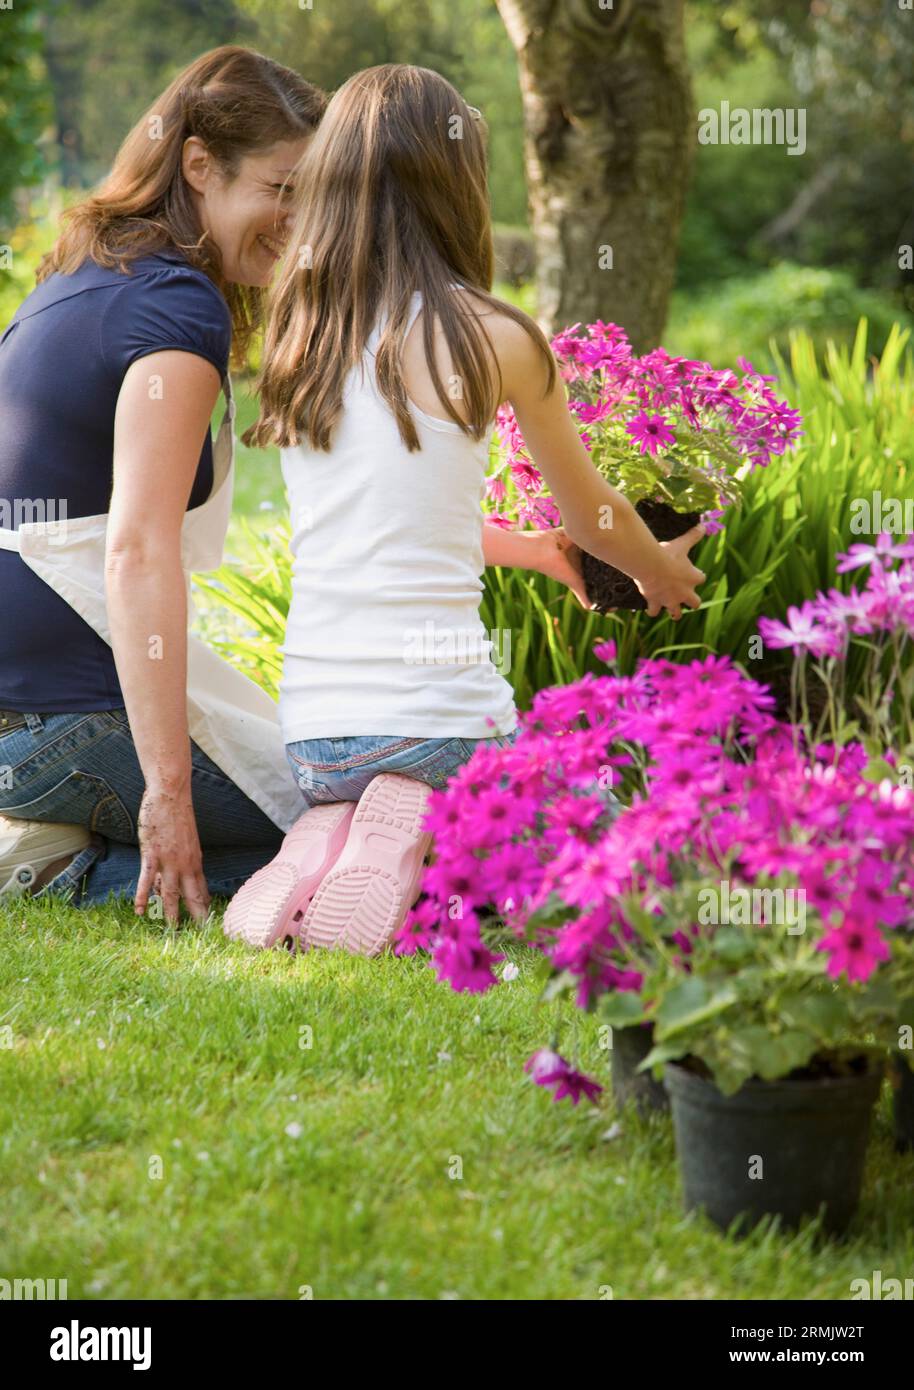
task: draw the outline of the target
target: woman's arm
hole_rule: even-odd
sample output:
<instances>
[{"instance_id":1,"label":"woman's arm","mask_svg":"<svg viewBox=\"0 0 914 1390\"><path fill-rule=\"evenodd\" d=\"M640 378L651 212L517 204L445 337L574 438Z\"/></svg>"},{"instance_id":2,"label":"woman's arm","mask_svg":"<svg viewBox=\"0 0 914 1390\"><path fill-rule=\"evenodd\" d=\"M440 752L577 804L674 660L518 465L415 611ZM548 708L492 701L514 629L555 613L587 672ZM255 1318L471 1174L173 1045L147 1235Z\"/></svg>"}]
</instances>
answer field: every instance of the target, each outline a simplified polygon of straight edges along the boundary
<instances>
[{"instance_id":1,"label":"woman's arm","mask_svg":"<svg viewBox=\"0 0 914 1390\"><path fill-rule=\"evenodd\" d=\"M187 602L181 555L182 523L220 384L217 371L207 360L186 352L165 350L141 358L128 369L117 401L114 440L114 481L107 532L106 593L113 650L136 749L146 784L138 827L143 866L134 907L144 913L150 892L158 880L167 918L176 920L182 897L195 918L205 917L209 902L191 796L191 753L187 719ZM155 376L162 385L150 400L149 382Z\"/></svg>"},{"instance_id":2,"label":"woman's arm","mask_svg":"<svg viewBox=\"0 0 914 1390\"><path fill-rule=\"evenodd\" d=\"M658 543L625 496L610 486L596 469L582 443L567 404L565 391L560 377L551 391L544 395L545 373L540 351L522 326L502 316L494 335L506 396L512 403L526 446L546 481L571 539L580 547L633 578L646 600L648 615L655 616L665 608L678 620L682 607L698 608L701 602L694 587L706 577L689 561L688 552L704 534L699 526L670 543Z\"/></svg>"}]
</instances>

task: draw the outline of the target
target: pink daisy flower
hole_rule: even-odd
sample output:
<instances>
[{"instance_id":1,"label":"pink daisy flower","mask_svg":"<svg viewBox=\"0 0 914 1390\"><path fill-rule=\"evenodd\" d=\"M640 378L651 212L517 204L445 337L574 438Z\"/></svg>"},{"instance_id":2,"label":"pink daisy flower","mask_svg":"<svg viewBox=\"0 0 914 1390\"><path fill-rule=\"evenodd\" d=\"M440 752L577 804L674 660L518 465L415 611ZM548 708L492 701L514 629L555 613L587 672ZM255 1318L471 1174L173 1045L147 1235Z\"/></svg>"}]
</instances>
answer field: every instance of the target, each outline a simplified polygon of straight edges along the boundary
<instances>
[{"instance_id":1,"label":"pink daisy flower","mask_svg":"<svg viewBox=\"0 0 914 1390\"><path fill-rule=\"evenodd\" d=\"M662 448L666 448L675 443L675 435L661 415L657 414L649 415L643 410L625 425L626 430L638 443L642 453L655 454Z\"/></svg>"},{"instance_id":2,"label":"pink daisy flower","mask_svg":"<svg viewBox=\"0 0 914 1390\"><path fill-rule=\"evenodd\" d=\"M576 1106L582 1095L594 1102L603 1088L600 1084L573 1068L569 1062L556 1052L544 1048L536 1052L525 1065L525 1070L531 1074L536 1084L554 1090L553 1100L557 1101L569 1097Z\"/></svg>"},{"instance_id":3,"label":"pink daisy flower","mask_svg":"<svg viewBox=\"0 0 914 1390\"><path fill-rule=\"evenodd\" d=\"M846 920L842 925L833 929L824 936L818 944L818 948L829 953L827 972L834 979L845 973L850 981L865 981L873 974L879 962L890 958L890 948L878 930L871 926L858 922L851 923Z\"/></svg>"}]
</instances>

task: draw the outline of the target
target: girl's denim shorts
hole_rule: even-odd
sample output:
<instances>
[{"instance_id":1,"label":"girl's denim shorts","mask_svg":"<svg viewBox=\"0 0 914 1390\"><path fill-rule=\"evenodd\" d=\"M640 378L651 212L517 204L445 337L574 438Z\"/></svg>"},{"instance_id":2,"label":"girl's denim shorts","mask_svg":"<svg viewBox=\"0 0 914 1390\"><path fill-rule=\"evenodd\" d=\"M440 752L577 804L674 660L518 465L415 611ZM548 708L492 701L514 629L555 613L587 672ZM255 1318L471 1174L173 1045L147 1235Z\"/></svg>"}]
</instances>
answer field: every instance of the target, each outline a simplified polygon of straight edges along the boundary
<instances>
[{"instance_id":1,"label":"girl's denim shorts","mask_svg":"<svg viewBox=\"0 0 914 1390\"><path fill-rule=\"evenodd\" d=\"M337 801L358 800L375 777L382 773L396 773L417 779L436 789L441 789L481 745L507 746L514 742L519 730L506 735L477 739L446 738L426 739L391 736L360 736L304 740L286 745L286 754L296 781L308 805Z\"/></svg>"}]
</instances>

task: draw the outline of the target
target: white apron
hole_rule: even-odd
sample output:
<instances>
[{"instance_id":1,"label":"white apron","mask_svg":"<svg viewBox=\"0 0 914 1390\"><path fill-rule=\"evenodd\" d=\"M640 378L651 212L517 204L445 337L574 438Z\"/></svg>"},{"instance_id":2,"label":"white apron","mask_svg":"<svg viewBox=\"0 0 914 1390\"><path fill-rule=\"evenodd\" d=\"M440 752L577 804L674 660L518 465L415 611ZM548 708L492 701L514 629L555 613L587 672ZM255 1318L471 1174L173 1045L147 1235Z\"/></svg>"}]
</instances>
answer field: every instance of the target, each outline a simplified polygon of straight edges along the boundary
<instances>
[{"instance_id":1,"label":"white apron","mask_svg":"<svg viewBox=\"0 0 914 1390\"><path fill-rule=\"evenodd\" d=\"M187 707L190 736L217 765L280 829L288 830L305 809L285 757L276 704L259 686L226 662L194 634L188 633ZM105 564L107 514L48 522L27 522L14 531L0 528L0 548L18 552L27 565L72 607L110 646L111 642L106 609ZM189 620L195 615L190 595L190 574L219 568L233 502L235 401L228 375L223 386L227 407L213 446L213 488L206 502L186 513L182 527L182 565L187 579Z\"/></svg>"}]
</instances>

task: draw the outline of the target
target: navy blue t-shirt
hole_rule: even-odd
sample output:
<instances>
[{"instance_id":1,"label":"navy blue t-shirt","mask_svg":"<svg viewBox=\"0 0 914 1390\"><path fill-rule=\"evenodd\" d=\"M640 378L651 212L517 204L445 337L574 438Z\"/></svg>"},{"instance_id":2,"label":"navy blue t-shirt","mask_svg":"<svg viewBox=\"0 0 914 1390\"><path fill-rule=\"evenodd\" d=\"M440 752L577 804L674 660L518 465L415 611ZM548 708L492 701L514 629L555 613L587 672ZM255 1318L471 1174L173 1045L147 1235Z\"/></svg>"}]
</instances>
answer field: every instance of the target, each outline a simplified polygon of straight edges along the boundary
<instances>
[{"instance_id":1,"label":"navy blue t-shirt","mask_svg":"<svg viewBox=\"0 0 914 1390\"><path fill-rule=\"evenodd\" d=\"M223 378L227 372L232 332L230 310L215 284L177 252L169 251L132 261L129 274L87 261L72 275L52 274L27 297L0 339L0 526L17 529L21 521L61 517L77 517L107 513L112 489L114 421L118 396L127 370L136 359L163 350L185 350L209 360ZM102 711L124 704L111 649L16 553L0 550L0 709L42 713ZM199 506L211 492L213 477L212 441L208 430L187 508ZM44 514L25 504L44 502Z\"/></svg>"}]
</instances>

